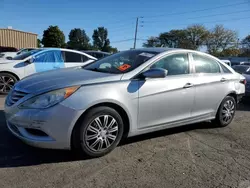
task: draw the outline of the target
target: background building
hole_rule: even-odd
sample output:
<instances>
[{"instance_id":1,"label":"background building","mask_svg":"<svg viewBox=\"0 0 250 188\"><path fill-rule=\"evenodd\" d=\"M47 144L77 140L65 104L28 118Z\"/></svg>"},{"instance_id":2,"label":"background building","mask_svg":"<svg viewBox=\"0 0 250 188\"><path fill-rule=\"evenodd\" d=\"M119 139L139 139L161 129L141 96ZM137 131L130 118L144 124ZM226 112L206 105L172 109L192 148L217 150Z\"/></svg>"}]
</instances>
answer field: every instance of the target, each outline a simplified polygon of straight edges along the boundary
<instances>
[{"instance_id":1,"label":"background building","mask_svg":"<svg viewBox=\"0 0 250 188\"><path fill-rule=\"evenodd\" d=\"M33 48L37 47L37 34L16 30L9 28L0 28L0 46L9 47L13 47L18 49L25 48Z\"/></svg>"}]
</instances>

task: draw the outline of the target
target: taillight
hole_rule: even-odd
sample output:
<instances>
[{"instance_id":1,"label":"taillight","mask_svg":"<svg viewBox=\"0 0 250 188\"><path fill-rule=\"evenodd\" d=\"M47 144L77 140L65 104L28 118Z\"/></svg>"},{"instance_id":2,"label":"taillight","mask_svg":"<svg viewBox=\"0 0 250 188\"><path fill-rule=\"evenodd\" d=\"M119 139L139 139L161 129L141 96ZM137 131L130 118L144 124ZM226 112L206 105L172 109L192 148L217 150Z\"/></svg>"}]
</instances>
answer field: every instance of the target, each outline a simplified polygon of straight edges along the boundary
<instances>
[{"instance_id":1,"label":"taillight","mask_svg":"<svg viewBox=\"0 0 250 188\"><path fill-rule=\"evenodd\" d=\"M247 82L246 79L242 79L241 81L240 79L240 83L244 84L245 86Z\"/></svg>"}]
</instances>

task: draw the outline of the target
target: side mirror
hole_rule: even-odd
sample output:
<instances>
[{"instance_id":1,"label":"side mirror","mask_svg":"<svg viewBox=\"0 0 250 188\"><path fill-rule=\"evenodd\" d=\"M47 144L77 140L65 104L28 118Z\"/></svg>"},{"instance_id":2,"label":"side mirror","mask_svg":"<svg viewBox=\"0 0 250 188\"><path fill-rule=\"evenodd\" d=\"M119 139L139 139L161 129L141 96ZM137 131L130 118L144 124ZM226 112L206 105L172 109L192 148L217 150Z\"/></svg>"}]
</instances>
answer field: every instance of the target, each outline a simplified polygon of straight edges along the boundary
<instances>
[{"instance_id":1,"label":"side mirror","mask_svg":"<svg viewBox=\"0 0 250 188\"><path fill-rule=\"evenodd\" d=\"M150 69L142 73L142 77L147 78L165 78L167 75L167 70L160 68L153 68L151 69Z\"/></svg>"},{"instance_id":2,"label":"side mirror","mask_svg":"<svg viewBox=\"0 0 250 188\"><path fill-rule=\"evenodd\" d=\"M34 58L32 57L25 62L29 64L30 64L34 62Z\"/></svg>"},{"instance_id":3,"label":"side mirror","mask_svg":"<svg viewBox=\"0 0 250 188\"><path fill-rule=\"evenodd\" d=\"M12 60L13 58L9 56L5 58L8 60Z\"/></svg>"}]
</instances>

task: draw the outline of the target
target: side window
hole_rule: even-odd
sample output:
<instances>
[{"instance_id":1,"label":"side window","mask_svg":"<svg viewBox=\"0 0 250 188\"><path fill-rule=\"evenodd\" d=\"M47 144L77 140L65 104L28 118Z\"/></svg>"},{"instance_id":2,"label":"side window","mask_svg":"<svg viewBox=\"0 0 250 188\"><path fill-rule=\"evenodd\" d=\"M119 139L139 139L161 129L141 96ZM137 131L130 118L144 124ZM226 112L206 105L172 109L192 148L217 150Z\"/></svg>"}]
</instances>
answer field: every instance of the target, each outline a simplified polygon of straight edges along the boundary
<instances>
[{"instance_id":1,"label":"side window","mask_svg":"<svg viewBox=\"0 0 250 188\"><path fill-rule=\"evenodd\" d=\"M86 62L89 58L87 56L83 55L81 55L82 57L82 62Z\"/></svg>"},{"instance_id":2,"label":"side window","mask_svg":"<svg viewBox=\"0 0 250 188\"><path fill-rule=\"evenodd\" d=\"M168 76L172 75L176 75L187 74L189 73L189 67L188 54L174 54L163 58L152 65L150 68L162 68L167 70L168 72Z\"/></svg>"},{"instance_id":3,"label":"side window","mask_svg":"<svg viewBox=\"0 0 250 188\"><path fill-rule=\"evenodd\" d=\"M63 62L63 59L61 51L46 51L48 52L41 53L37 55L34 56L34 61L32 62L37 62L38 64L38 62L42 63L47 62Z\"/></svg>"},{"instance_id":4,"label":"side window","mask_svg":"<svg viewBox=\"0 0 250 188\"><path fill-rule=\"evenodd\" d=\"M51 62L55 62L54 55L53 57L53 53L54 52L51 51L47 52L41 53L35 56L34 55L34 59L33 62L38 63Z\"/></svg>"},{"instance_id":5,"label":"side window","mask_svg":"<svg viewBox=\"0 0 250 188\"><path fill-rule=\"evenodd\" d=\"M232 73L227 67L222 64L220 64L222 69L224 73Z\"/></svg>"},{"instance_id":6,"label":"side window","mask_svg":"<svg viewBox=\"0 0 250 188\"><path fill-rule=\"evenodd\" d=\"M196 54L192 54L196 73L220 73L220 67L216 60L211 59L211 58Z\"/></svg>"},{"instance_id":7,"label":"side window","mask_svg":"<svg viewBox=\"0 0 250 188\"><path fill-rule=\"evenodd\" d=\"M82 55L77 53L65 51L64 53L65 55L65 62L69 63L72 62L82 62Z\"/></svg>"}]
</instances>

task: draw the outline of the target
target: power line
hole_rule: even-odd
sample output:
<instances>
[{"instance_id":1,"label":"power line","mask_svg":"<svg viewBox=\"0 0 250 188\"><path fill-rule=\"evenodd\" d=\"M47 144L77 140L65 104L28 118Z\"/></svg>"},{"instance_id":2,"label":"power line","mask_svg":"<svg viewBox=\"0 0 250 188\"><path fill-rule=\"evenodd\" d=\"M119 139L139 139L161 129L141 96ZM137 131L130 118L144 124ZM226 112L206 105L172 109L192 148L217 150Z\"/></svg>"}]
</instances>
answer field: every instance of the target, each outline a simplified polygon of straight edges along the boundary
<instances>
[{"instance_id":1,"label":"power line","mask_svg":"<svg viewBox=\"0 0 250 188\"><path fill-rule=\"evenodd\" d=\"M238 11L227 13L214 14L210 15L201 16L197 17L185 18L185 20L192 19L203 18L208 17L212 17L216 16L225 15L233 14L237 13L250 12L250 10L240 10L242 11ZM147 23L154 23L167 22L165 21L148 21L150 22L146 21L144 22Z\"/></svg>"},{"instance_id":2,"label":"power line","mask_svg":"<svg viewBox=\"0 0 250 188\"><path fill-rule=\"evenodd\" d=\"M224 20L210 21L198 23L192 23L195 24L201 24L214 23L217 24L215 23L225 22L232 21L236 21L240 20L249 19L250 17L245 17L241 18L243 17L239 18L227 19ZM180 26L184 26L191 25L193 24L189 24L185 23L186 24L179 24L173 26L175 27Z\"/></svg>"},{"instance_id":3,"label":"power line","mask_svg":"<svg viewBox=\"0 0 250 188\"><path fill-rule=\"evenodd\" d=\"M134 38L129 38L131 39L127 39L115 41L112 42L111 40L111 43L119 43L123 42L130 41L134 40Z\"/></svg>"},{"instance_id":4,"label":"power line","mask_svg":"<svg viewBox=\"0 0 250 188\"><path fill-rule=\"evenodd\" d=\"M130 27L126 27L116 28L113 30L112 28L108 29L108 32L111 33L123 31L126 31L131 30L131 32L133 28L132 25Z\"/></svg>"},{"instance_id":5,"label":"power line","mask_svg":"<svg viewBox=\"0 0 250 188\"><path fill-rule=\"evenodd\" d=\"M211 8L201 9L190 11L182 12L178 12L174 13L164 14L152 16L145 16L143 17L150 19L148 18L153 18L165 16L180 15L186 14L190 13L199 12L210 10L223 8L226 7L235 6L244 4L248 4L250 2L243 2L241 3L237 3L225 5L215 7Z\"/></svg>"}]
</instances>

